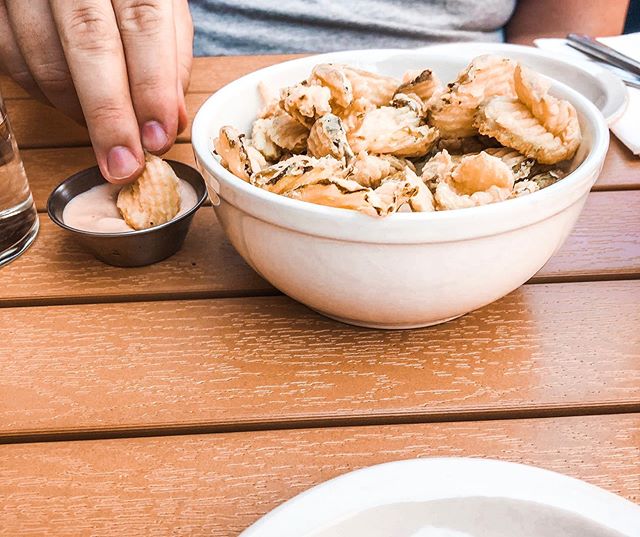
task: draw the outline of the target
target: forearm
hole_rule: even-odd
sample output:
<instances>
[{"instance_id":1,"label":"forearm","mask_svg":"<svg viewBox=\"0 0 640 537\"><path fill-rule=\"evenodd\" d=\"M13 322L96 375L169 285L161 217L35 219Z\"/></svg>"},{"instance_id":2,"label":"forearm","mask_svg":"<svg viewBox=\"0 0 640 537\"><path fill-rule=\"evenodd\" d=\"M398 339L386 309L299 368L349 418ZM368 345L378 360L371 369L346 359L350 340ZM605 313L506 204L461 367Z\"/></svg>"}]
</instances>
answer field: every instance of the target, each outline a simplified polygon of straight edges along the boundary
<instances>
[{"instance_id":1,"label":"forearm","mask_svg":"<svg viewBox=\"0 0 640 537\"><path fill-rule=\"evenodd\" d=\"M569 32L582 33L595 36L617 35L622 32L628 6L630 0L519 0L515 11L506 29L506 40L515 43L531 44L532 40L539 37L565 37Z\"/></svg>"}]
</instances>

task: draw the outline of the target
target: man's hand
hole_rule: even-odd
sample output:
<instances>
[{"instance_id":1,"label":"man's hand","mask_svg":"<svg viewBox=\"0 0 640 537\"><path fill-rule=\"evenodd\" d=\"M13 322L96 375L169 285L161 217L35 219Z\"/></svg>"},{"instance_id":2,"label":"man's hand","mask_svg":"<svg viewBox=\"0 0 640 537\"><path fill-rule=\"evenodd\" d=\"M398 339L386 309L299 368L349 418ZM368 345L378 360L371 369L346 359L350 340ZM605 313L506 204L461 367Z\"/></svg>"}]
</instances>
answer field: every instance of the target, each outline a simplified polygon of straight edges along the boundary
<instances>
[{"instance_id":1,"label":"man's hand","mask_svg":"<svg viewBox=\"0 0 640 537\"><path fill-rule=\"evenodd\" d=\"M193 30L187 0L0 0L0 68L34 96L58 108L74 119L86 122L99 166L104 176L111 182L124 183L132 181L141 173L145 162L143 148L152 153L163 153L171 147L178 133L186 127L187 121L184 94L188 85L192 55Z\"/></svg>"}]
</instances>

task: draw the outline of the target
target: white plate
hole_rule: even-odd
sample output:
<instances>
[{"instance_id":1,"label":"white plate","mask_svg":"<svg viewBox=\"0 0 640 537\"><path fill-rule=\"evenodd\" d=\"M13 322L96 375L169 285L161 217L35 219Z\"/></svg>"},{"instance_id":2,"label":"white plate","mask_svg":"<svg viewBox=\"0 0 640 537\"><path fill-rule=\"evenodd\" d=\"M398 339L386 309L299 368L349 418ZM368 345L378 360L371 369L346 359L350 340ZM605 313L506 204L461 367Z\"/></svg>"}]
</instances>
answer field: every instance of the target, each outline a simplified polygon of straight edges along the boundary
<instances>
[{"instance_id":1,"label":"white plate","mask_svg":"<svg viewBox=\"0 0 640 537\"><path fill-rule=\"evenodd\" d=\"M562 55L559 57L558 53L527 46L498 43L472 43L455 43L429 46L423 49L431 52L440 50L448 54L452 53L466 56L470 59L481 54L492 53L506 55L522 62L539 72L566 84L581 93L591 101L599 108L609 125L619 118L625 111L628 100L628 93L626 87L622 81L612 73L600 67L596 64L580 58L573 58Z\"/></svg>"},{"instance_id":2,"label":"white plate","mask_svg":"<svg viewBox=\"0 0 640 537\"><path fill-rule=\"evenodd\" d=\"M349 473L321 484L297 496L278 507L242 533L240 537L361 537L399 537L436 535L425 530L416 532L414 528L429 524L430 520L418 520L419 524L411 526L410 519L429 509L416 509L416 502L430 502L447 499L483 497L493 503L532 502L547 508L551 517L559 509L605 527L604 537L613 531L626 537L640 537L640 507L627 500L588 483L553 472L526 465L486 459L458 458L427 458L393 462L370 467ZM399 518L402 529L395 527L391 531L389 519ZM470 535L452 531L449 535Z\"/></svg>"}]
</instances>

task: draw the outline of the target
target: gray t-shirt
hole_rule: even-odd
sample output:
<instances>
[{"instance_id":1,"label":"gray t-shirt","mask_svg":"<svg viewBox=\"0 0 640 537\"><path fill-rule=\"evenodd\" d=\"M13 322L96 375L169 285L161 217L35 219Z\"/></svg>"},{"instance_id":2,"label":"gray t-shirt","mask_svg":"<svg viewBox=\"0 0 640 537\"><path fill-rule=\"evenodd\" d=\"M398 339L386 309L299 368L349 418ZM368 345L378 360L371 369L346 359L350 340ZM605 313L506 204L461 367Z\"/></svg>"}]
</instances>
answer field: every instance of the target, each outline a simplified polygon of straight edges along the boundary
<instances>
[{"instance_id":1,"label":"gray t-shirt","mask_svg":"<svg viewBox=\"0 0 640 537\"><path fill-rule=\"evenodd\" d=\"M515 7L515 0L282 0L189 0L195 27L195 55L263 54L307 52L324 52L347 49L370 48L418 47L433 43L463 40L502 41L502 29L509 19Z\"/></svg>"}]
</instances>

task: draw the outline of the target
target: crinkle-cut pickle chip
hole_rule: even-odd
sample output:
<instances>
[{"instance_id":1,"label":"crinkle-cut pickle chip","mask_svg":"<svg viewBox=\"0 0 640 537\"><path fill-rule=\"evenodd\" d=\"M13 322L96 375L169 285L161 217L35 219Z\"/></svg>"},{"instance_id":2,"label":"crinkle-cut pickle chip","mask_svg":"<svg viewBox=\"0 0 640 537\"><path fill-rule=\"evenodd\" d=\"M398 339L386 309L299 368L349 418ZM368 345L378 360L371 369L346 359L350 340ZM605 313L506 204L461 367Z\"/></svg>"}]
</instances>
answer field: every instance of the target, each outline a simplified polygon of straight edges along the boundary
<instances>
[{"instance_id":1,"label":"crinkle-cut pickle chip","mask_svg":"<svg viewBox=\"0 0 640 537\"><path fill-rule=\"evenodd\" d=\"M507 58L493 55L483 55L475 58L459 75L454 83L449 85L448 90L434 97L430 107L430 123L439 129L443 138L465 138L477 134L477 129L473 121L479 106L489 98L497 95L515 97L514 76L515 62Z\"/></svg>"},{"instance_id":2,"label":"crinkle-cut pickle chip","mask_svg":"<svg viewBox=\"0 0 640 537\"><path fill-rule=\"evenodd\" d=\"M160 158L152 155L147 155L145 168L141 176L134 182L125 186L120 192L117 199L117 206L126 223L135 230L141 230L166 223L176 216L180 209L179 181L171 166Z\"/></svg>"},{"instance_id":3,"label":"crinkle-cut pickle chip","mask_svg":"<svg viewBox=\"0 0 640 537\"><path fill-rule=\"evenodd\" d=\"M317 120L311 128L307 142L309 153L315 157L331 156L346 163L351 161L354 155L348 142L346 131L340 118L332 114L326 114Z\"/></svg>"},{"instance_id":4,"label":"crinkle-cut pickle chip","mask_svg":"<svg viewBox=\"0 0 640 537\"><path fill-rule=\"evenodd\" d=\"M485 105L481 109L476 118L476 123L481 133L494 137L505 146L513 148L528 157L536 159L541 164L554 164L573 157L581 142L581 132L574 108L573 116L568 123L566 129L558 135L549 132L523 103L515 99L493 98Z\"/></svg>"},{"instance_id":5,"label":"crinkle-cut pickle chip","mask_svg":"<svg viewBox=\"0 0 640 537\"><path fill-rule=\"evenodd\" d=\"M434 157L425 166L422 178L435 188L435 200L438 210L448 210L479 206L507 199L511 194L514 182L514 176L510 167L499 158L490 155L484 152L460 157L455 163L445 150Z\"/></svg>"},{"instance_id":6,"label":"crinkle-cut pickle chip","mask_svg":"<svg viewBox=\"0 0 640 537\"><path fill-rule=\"evenodd\" d=\"M406 106L398 108L391 106L384 106L367 112L358 128L348 133L348 139L352 149L356 152L366 151L371 153L390 154L398 156L415 157L425 155L438 139L438 130L423 123L419 115L413 110Z\"/></svg>"},{"instance_id":7,"label":"crinkle-cut pickle chip","mask_svg":"<svg viewBox=\"0 0 640 537\"><path fill-rule=\"evenodd\" d=\"M481 133L494 137L503 145L513 148L543 164L554 164L573 157L580 144L582 137L576 111L572 104L565 100L556 98L548 93L550 84L531 70L518 65L515 70L514 76L517 99L493 98L480 108L475 123Z\"/></svg>"},{"instance_id":8,"label":"crinkle-cut pickle chip","mask_svg":"<svg viewBox=\"0 0 640 537\"><path fill-rule=\"evenodd\" d=\"M317 85L310 85L305 81L299 84L281 89L280 107L295 119L307 128L311 128L316 119L324 115L333 112L330 103L331 97L331 93L329 89L323 86Z\"/></svg>"}]
</instances>

